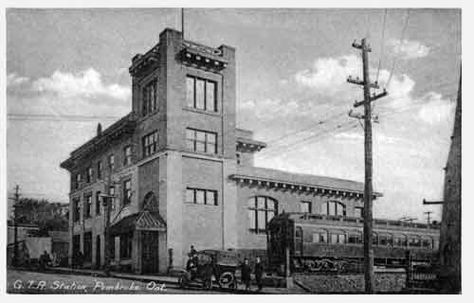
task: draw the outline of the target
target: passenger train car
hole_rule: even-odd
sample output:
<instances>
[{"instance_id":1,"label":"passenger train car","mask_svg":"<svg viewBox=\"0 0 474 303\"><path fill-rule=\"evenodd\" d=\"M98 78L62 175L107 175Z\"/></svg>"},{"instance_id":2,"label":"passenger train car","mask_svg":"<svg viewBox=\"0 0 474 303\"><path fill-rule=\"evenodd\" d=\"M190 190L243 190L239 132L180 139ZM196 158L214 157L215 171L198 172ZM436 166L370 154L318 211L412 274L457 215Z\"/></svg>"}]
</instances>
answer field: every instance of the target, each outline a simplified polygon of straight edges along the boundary
<instances>
[{"instance_id":1,"label":"passenger train car","mask_svg":"<svg viewBox=\"0 0 474 303\"><path fill-rule=\"evenodd\" d=\"M268 224L267 234L269 266L275 269L283 268L286 261L286 247L288 247L291 271L335 271L339 272L350 271L361 271L363 262L363 218L357 218L341 216L332 216L296 213L283 213L273 218ZM400 221L375 219L373 229L374 264L378 266L399 267L405 266L408 256L414 262L432 264L436 260L439 241L439 224L432 224L410 223Z\"/></svg>"}]
</instances>

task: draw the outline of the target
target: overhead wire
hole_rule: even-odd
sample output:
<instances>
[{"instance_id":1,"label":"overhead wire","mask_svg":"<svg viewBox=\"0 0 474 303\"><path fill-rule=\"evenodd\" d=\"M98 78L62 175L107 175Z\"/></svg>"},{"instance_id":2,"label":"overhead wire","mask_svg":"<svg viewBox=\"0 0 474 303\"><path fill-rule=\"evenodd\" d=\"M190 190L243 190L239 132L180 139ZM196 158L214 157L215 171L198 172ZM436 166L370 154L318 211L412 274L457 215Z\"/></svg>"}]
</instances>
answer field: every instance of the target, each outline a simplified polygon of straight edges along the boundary
<instances>
[{"instance_id":1,"label":"overhead wire","mask_svg":"<svg viewBox=\"0 0 474 303\"><path fill-rule=\"evenodd\" d=\"M408 9L406 15L405 22L401 33L401 37L399 41L399 46L397 47L401 47L404 42L405 34L408 26L410 14L410 9ZM385 87L389 87L390 83L392 79L396 64L400 56L400 54L397 55L399 56L395 56L393 60L390 72L389 77L386 84L385 83Z\"/></svg>"},{"instance_id":2,"label":"overhead wire","mask_svg":"<svg viewBox=\"0 0 474 303\"><path fill-rule=\"evenodd\" d=\"M378 83L380 71L382 66L382 62L384 54L385 37L386 19L388 10L386 8L384 11L383 20L382 31L380 45L380 54L378 62L378 66L377 70L376 81Z\"/></svg>"}]
</instances>

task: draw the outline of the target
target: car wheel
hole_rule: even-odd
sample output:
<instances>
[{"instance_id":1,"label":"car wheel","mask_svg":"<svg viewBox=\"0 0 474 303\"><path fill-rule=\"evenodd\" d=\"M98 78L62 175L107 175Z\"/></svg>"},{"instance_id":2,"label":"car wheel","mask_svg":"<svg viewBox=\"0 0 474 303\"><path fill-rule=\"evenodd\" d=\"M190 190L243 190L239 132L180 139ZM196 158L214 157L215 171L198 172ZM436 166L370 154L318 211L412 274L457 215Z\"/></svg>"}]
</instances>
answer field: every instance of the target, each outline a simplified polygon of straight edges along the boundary
<instances>
[{"instance_id":1,"label":"car wheel","mask_svg":"<svg viewBox=\"0 0 474 303\"><path fill-rule=\"evenodd\" d=\"M232 272L227 271L227 272L222 273L219 277L219 283L222 287L231 288L235 285L235 278Z\"/></svg>"}]
</instances>

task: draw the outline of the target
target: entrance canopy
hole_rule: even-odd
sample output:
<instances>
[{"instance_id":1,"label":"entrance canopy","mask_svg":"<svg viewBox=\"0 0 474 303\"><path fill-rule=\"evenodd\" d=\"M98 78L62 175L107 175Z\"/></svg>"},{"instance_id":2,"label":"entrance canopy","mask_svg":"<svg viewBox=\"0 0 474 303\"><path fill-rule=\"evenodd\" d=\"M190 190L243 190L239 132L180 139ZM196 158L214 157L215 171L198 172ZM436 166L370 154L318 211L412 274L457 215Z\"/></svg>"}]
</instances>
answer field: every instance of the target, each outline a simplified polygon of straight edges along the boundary
<instances>
[{"instance_id":1,"label":"entrance canopy","mask_svg":"<svg viewBox=\"0 0 474 303\"><path fill-rule=\"evenodd\" d=\"M160 216L158 212L154 212L145 210L139 212L125 217L110 227L110 233L113 235L121 234L135 230L150 231L166 231L166 224L162 217Z\"/></svg>"}]
</instances>

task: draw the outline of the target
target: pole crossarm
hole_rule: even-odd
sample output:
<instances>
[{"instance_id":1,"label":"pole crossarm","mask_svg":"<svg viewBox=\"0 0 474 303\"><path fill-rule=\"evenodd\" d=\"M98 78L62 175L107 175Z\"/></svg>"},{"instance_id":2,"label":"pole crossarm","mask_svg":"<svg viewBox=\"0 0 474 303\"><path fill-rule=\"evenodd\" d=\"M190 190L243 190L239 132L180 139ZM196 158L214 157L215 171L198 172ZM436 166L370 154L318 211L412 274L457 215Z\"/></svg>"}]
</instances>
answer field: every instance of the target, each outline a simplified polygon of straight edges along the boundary
<instances>
[{"instance_id":1,"label":"pole crossarm","mask_svg":"<svg viewBox=\"0 0 474 303\"><path fill-rule=\"evenodd\" d=\"M371 52L372 51L369 45L360 43L356 43L356 42L355 40L352 44L352 48L353 47L357 49L364 50L367 52Z\"/></svg>"},{"instance_id":2,"label":"pole crossarm","mask_svg":"<svg viewBox=\"0 0 474 303\"><path fill-rule=\"evenodd\" d=\"M372 102L377 100L388 95L388 93L385 89L382 93L375 95L377 94L374 94L370 97L369 102ZM364 104L365 102L365 100L361 101L356 101L353 106L356 107L358 107Z\"/></svg>"},{"instance_id":3,"label":"pole crossarm","mask_svg":"<svg viewBox=\"0 0 474 303\"><path fill-rule=\"evenodd\" d=\"M423 205L439 205L444 203L444 201L428 201L425 199L423 199Z\"/></svg>"},{"instance_id":4,"label":"pole crossarm","mask_svg":"<svg viewBox=\"0 0 474 303\"><path fill-rule=\"evenodd\" d=\"M352 84L354 84L362 86L366 85L365 84L365 82L357 77L355 79L351 76L348 76L347 81L348 82ZM370 88L379 89L379 87L378 82L373 82L368 84Z\"/></svg>"}]
</instances>

